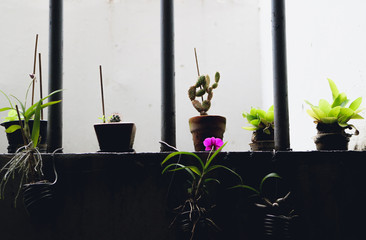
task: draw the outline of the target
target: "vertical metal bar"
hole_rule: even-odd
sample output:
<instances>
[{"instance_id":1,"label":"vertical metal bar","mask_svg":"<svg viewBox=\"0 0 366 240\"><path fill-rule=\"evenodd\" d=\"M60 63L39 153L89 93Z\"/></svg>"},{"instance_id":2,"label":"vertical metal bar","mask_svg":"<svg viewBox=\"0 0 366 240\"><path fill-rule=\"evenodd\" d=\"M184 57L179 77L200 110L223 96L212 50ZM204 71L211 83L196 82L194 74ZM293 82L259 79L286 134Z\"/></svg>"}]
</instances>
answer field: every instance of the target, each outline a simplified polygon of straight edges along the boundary
<instances>
[{"instance_id":1,"label":"vertical metal bar","mask_svg":"<svg viewBox=\"0 0 366 240\"><path fill-rule=\"evenodd\" d=\"M63 47L63 0L50 0L49 5L50 9L49 20L50 25L49 26L49 92L56 91L54 90L62 89L63 85L62 80ZM48 152L52 152L58 148L62 148L62 102L48 108L48 137L47 135L48 143ZM50 101L62 100L62 92L54 95L49 98L49 102Z\"/></svg>"},{"instance_id":2,"label":"vertical metal bar","mask_svg":"<svg viewBox=\"0 0 366 240\"><path fill-rule=\"evenodd\" d=\"M175 81L174 58L174 11L173 0L161 0L161 50L162 66L161 70L162 78L161 82L162 98L161 131L161 140L175 147L176 145L176 133L175 110ZM161 151L165 151L170 150L164 145L161 146Z\"/></svg>"},{"instance_id":3,"label":"vertical metal bar","mask_svg":"<svg viewBox=\"0 0 366 240\"><path fill-rule=\"evenodd\" d=\"M274 92L274 103L275 125L275 150L285 151L290 150L289 123L288 98L287 71L286 46L285 12L285 0L272 0L272 36L273 58Z\"/></svg>"}]
</instances>

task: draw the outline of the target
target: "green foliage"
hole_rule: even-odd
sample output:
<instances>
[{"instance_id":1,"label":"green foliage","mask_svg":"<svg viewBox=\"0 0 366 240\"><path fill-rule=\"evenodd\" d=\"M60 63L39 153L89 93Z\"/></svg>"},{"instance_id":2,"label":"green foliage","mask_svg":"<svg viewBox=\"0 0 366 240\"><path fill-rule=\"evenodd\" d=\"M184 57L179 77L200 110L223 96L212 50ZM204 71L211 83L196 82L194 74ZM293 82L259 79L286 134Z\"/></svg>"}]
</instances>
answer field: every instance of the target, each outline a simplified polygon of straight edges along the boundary
<instances>
[{"instance_id":1,"label":"green foliage","mask_svg":"<svg viewBox=\"0 0 366 240\"><path fill-rule=\"evenodd\" d=\"M121 122L121 118L120 114L116 113L113 114L109 117L108 122Z\"/></svg>"},{"instance_id":2,"label":"green foliage","mask_svg":"<svg viewBox=\"0 0 366 240\"><path fill-rule=\"evenodd\" d=\"M215 89L218 87L218 83L220 79L220 75L217 71L215 75L215 79L214 84L210 85L210 79L209 75L203 76L199 76L195 85L191 86L188 91L188 94L189 98L192 102L192 104L196 110L201 114L199 115L207 115L207 111L210 109L211 105L211 100L213 96L213 89ZM201 101L195 99L198 98L196 97L201 98ZM206 94L207 94L207 96L205 100L204 97Z\"/></svg>"},{"instance_id":3,"label":"green foliage","mask_svg":"<svg viewBox=\"0 0 366 240\"><path fill-rule=\"evenodd\" d=\"M42 159L37 147L40 140L40 127L41 109L58 103L61 101L54 101L46 103L42 102L57 93L63 90L57 90L45 97L41 99L28 108L27 107L27 98L31 83L27 90L24 103L14 96L10 96L15 99L15 103L11 102L10 97L0 90L0 91L8 101L10 106L9 107L1 108L0 111L5 111L9 110L8 117L5 119L9 121L22 119L22 127L18 124L14 124L6 129L7 134L18 130L22 131L25 142L23 147L19 148L14 156L0 171L1 174L3 174L0 182L0 199L4 199L4 190L6 185L10 178L14 178L15 174L19 174L21 179L18 191L15 198L15 202L23 184L35 182L41 179L43 175L42 168ZM30 131L29 122L33 118L33 126L32 131ZM19 114L15 115L18 104L20 105Z\"/></svg>"},{"instance_id":4,"label":"green foliage","mask_svg":"<svg viewBox=\"0 0 366 240\"><path fill-rule=\"evenodd\" d=\"M327 79L332 93L333 102L329 103L326 99L320 99L318 106L316 106L307 101L305 101L312 109L307 109L307 113L313 118L315 123L320 123L329 124L338 123L339 126L345 128L347 127L350 128L355 126L348 124L348 121L352 119L364 119L359 113L365 109L360 107L362 101L362 97L360 97L355 100L348 105L350 101L347 97L345 93L340 93L335 83L331 79Z\"/></svg>"},{"instance_id":5,"label":"green foliage","mask_svg":"<svg viewBox=\"0 0 366 240\"><path fill-rule=\"evenodd\" d=\"M272 134L270 133L273 132L274 126L274 106L272 105L268 110L267 112L261 109L252 107L249 113L245 112L242 113L242 116L247 119L248 123L252 125L253 126L247 127L241 127L246 130L254 131L262 129L264 133L268 134Z\"/></svg>"}]
</instances>

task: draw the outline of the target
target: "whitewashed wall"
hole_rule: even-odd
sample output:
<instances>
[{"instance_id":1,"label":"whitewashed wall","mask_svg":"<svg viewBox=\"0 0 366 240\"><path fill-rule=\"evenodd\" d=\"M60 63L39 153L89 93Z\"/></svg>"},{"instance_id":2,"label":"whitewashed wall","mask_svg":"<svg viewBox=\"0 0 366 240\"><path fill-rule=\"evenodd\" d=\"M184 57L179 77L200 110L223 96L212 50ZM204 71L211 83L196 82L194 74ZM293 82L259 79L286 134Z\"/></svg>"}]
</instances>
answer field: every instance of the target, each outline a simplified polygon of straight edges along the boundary
<instances>
[{"instance_id":1,"label":"whitewashed wall","mask_svg":"<svg viewBox=\"0 0 366 240\"><path fill-rule=\"evenodd\" d=\"M103 65L106 107L107 114L120 111L125 121L134 121L137 126L135 148L137 152L152 151L159 151L160 129L160 4L160 0L64 0L64 7L64 115L63 143L65 152L91 152L99 150L92 125L100 120L101 112L98 66ZM227 131L224 139L229 141L226 150L249 150L250 133L240 128L245 124L240 112L254 106L261 106L260 56L259 15L258 0L212 0L208 1L188 0L175 0L175 49L177 128L177 147L182 150L194 150L188 126L188 119L198 114L191 105L187 95L188 87L194 83L197 76L194 59L193 48L197 47L201 73L212 75L219 70L222 77L220 85L216 90L210 114L219 114L227 117ZM26 86L29 81L27 74L32 72L34 39L37 32L40 36L39 49L43 56L43 77L47 81L48 35L48 1L42 0L2 0L0 4L0 19L2 34L0 41L0 68L1 72L0 89L23 98ZM3 131L0 131L0 152L5 152L7 145ZM5 99L0 97L1 108L6 103Z\"/></svg>"},{"instance_id":2,"label":"whitewashed wall","mask_svg":"<svg viewBox=\"0 0 366 240\"><path fill-rule=\"evenodd\" d=\"M160 0L64 0L64 118L64 152L92 152L98 150L93 125L101 114L98 74L98 65L102 63L104 72L107 113L120 112L126 121L134 121L137 126L135 148L138 152L159 151L160 121ZM216 89L210 114L226 115L228 123L225 138L229 143L226 150L240 151L249 149L250 133L240 128L246 124L240 114L252 106L267 108L273 103L272 84L271 13L269 0L175 0L175 52L177 123L177 147L182 150L193 150L187 119L197 114L191 105L186 94L188 88L196 79L196 72L193 49L197 47L201 73L213 75L215 71L220 71L222 76L220 87ZM316 133L314 124L305 111L304 98L315 103L321 98L332 98L326 78L332 78L341 90L346 92L351 100L363 95L366 107L365 85L366 21L366 2L361 0L344 1L340 0L293 0L286 1L287 19L288 69L291 147L295 150L315 150L312 138ZM34 38L36 33L40 34L39 50L43 53L44 79L47 79L48 37L48 1L40 0L2 0L0 4L0 19L2 34L0 41L0 68L1 72L0 89L23 98L28 79L27 74L32 71ZM361 136L352 139L351 147L366 138L366 128L363 120L353 122L361 131ZM0 130L0 152L6 152L5 134ZM0 96L1 108L6 101Z\"/></svg>"}]
</instances>

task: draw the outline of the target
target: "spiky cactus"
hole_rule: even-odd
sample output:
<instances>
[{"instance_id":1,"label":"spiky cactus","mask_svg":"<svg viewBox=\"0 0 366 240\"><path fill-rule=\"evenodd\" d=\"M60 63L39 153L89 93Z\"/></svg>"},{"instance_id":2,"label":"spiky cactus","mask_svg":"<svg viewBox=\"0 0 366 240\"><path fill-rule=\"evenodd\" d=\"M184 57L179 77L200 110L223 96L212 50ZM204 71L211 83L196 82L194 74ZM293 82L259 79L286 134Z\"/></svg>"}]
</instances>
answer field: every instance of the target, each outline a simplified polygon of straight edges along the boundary
<instances>
[{"instance_id":1,"label":"spiky cactus","mask_svg":"<svg viewBox=\"0 0 366 240\"><path fill-rule=\"evenodd\" d=\"M220 76L219 72L216 72L215 77L215 81L211 86L210 83L210 78L208 75L204 76L199 76L197 81L195 85L190 87L188 91L188 95L192 103L195 108L200 114L201 115L207 115L207 112L210 108L211 104L211 100L213 96L213 89L216 89L218 85L219 79L220 81ZM196 97L201 97L201 102L198 100L196 100ZM205 94L208 94L207 95L206 99L204 99Z\"/></svg>"},{"instance_id":2,"label":"spiky cactus","mask_svg":"<svg viewBox=\"0 0 366 240\"><path fill-rule=\"evenodd\" d=\"M121 122L121 115L117 113L116 113L112 114L113 115L109 118L108 122Z\"/></svg>"}]
</instances>

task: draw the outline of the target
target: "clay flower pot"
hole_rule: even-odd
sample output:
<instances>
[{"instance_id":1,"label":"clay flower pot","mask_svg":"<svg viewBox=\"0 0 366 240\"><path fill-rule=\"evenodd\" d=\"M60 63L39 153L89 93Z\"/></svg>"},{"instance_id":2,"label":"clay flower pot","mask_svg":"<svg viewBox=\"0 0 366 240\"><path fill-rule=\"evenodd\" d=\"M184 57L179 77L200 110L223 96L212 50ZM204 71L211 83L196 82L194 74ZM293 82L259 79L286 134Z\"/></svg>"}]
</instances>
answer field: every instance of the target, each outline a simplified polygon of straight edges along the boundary
<instances>
[{"instance_id":1,"label":"clay flower pot","mask_svg":"<svg viewBox=\"0 0 366 240\"><path fill-rule=\"evenodd\" d=\"M314 137L314 141L316 145L317 150L348 150L348 145L350 138L352 135L345 132L345 128L339 126L338 123L326 124L322 123L318 123L316 129L317 127L318 132L316 136Z\"/></svg>"},{"instance_id":2,"label":"clay flower pot","mask_svg":"<svg viewBox=\"0 0 366 240\"><path fill-rule=\"evenodd\" d=\"M222 139L226 128L226 118L222 116L214 115L200 115L202 116L197 116L189 119L189 123L190 131L192 135L194 146L195 151L205 151L205 147L203 143L205 139L213 137Z\"/></svg>"},{"instance_id":3,"label":"clay flower pot","mask_svg":"<svg viewBox=\"0 0 366 240\"><path fill-rule=\"evenodd\" d=\"M95 124L94 127L97 137L101 152L134 152L133 145L135 136L136 128L135 124L131 122L115 122L111 123L105 123Z\"/></svg>"},{"instance_id":4,"label":"clay flower pot","mask_svg":"<svg viewBox=\"0 0 366 240\"><path fill-rule=\"evenodd\" d=\"M21 132L22 131L18 130L12 133L6 133L7 138L8 140L8 144L9 144L7 148L8 149L8 153L15 153L18 148L23 147L24 143ZM47 150L47 121L45 120L41 120L40 123L40 143L38 144L38 148L41 153L45 153ZM19 125L19 121L7 121L9 122L4 122L0 124L2 126L6 129L12 125ZM29 120L29 126L32 132L33 124L33 120ZM24 120L23 123L24 125Z\"/></svg>"},{"instance_id":5,"label":"clay flower pot","mask_svg":"<svg viewBox=\"0 0 366 240\"><path fill-rule=\"evenodd\" d=\"M274 140L274 133L273 129L269 130L271 131L271 134L267 134L263 132L263 129L261 129L253 132L252 137L252 143L249 144L251 148L252 151L273 151L275 147Z\"/></svg>"}]
</instances>

